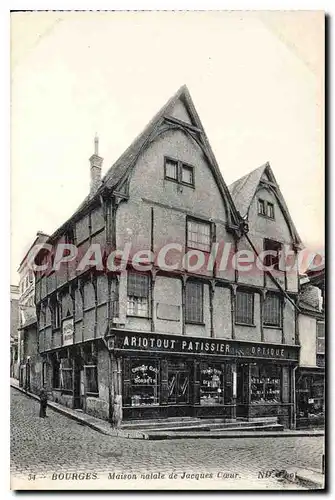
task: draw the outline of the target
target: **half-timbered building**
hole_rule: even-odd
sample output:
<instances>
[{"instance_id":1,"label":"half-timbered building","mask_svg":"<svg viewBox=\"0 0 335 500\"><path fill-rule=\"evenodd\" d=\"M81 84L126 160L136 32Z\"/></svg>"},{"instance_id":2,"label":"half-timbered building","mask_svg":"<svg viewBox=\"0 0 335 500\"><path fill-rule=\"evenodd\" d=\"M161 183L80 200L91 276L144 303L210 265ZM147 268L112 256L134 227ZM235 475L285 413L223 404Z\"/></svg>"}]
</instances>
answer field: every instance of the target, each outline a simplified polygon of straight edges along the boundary
<instances>
[{"instance_id":1,"label":"half-timbered building","mask_svg":"<svg viewBox=\"0 0 335 500\"><path fill-rule=\"evenodd\" d=\"M296 256L300 241L270 166L265 164L227 188L187 88L182 86L101 179L102 160L97 146L90 160L91 176L91 192L74 214L47 240L55 249L58 243L74 244L78 251L76 258L57 265L54 251L39 252L38 263L46 267L36 275L36 300L39 334L39 351L43 359L43 381L55 401L117 423L129 419L165 418L169 416L220 417L228 419L276 416L286 427L294 424L294 368L298 364L299 342L296 302L298 291L298 273L279 270L278 253L286 244ZM276 252L269 264L273 271L239 270L233 265L235 253L249 250L255 256L265 249ZM95 267L83 264L83 257L93 244L102 249L104 265ZM106 269L107 256L116 249L121 252L113 270Z\"/></svg>"}]
</instances>

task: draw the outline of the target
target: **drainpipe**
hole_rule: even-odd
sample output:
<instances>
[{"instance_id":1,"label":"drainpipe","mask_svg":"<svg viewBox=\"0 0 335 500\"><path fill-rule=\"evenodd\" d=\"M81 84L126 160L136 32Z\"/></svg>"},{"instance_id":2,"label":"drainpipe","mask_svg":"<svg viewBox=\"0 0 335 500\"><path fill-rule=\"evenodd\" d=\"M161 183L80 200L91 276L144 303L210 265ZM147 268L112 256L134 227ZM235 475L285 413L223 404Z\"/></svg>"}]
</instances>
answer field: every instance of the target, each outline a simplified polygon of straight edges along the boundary
<instances>
[{"instance_id":1,"label":"drainpipe","mask_svg":"<svg viewBox=\"0 0 335 500\"><path fill-rule=\"evenodd\" d=\"M292 378L293 396L293 406L292 425L293 429L296 429L296 371L298 367L299 366L294 366L292 373Z\"/></svg>"},{"instance_id":2,"label":"drainpipe","mask_svg":"<svg viewBox=\"0 0 335 500\"><path fill-rule=\"evenodd\" d=\"M112 423L113 415L112 394L112 385L113 381L112 370L112 354L109 348L106 336L109 330L107 326L104 337L102 337L103 343L107 351L108 355L108 420L111 425Z\"/></svg>"}]
</instances>

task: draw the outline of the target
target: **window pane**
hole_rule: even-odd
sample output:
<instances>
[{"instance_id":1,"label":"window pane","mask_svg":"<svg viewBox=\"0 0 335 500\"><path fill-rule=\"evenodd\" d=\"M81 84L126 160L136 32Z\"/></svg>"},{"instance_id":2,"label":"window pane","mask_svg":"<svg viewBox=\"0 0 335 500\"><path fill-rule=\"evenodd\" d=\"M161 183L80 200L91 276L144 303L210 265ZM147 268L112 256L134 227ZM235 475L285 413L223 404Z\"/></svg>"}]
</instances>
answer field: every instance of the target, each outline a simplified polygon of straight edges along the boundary
<instances>
[{"instance_id":1,"label":"window pane","mask_svg":"<svg viewBox=\"0 0 335 500\"><path fill-rule=\"evenodd\" d=\"M258 202L258 213L264 215L265 215L265 204L264 200L259 199Z\"/></svg>"},{"instance_id":2,"label":"window pane","mask_svg":"<svg viewBox=\"0 0 335 500\"><path fill-rule=\"evenodd\" d=\"M193 248L209 252L211 247L210 228L210 223L205 223L193 221L188 221L187 232L187 246Z\"/></svg>"},{"instance_id":3,"label":"window pane","mask_svg":"<svg viewBox=\"0 0 335 500\"><path fill-rule=\"evenodd\" d=\"M317 325L317 353L320 354L324 354L325 352L325 335L324 326L325 326L323 322L318 322Z\"/></svg>"},{"instance_id":4,"label":"window pane","mask_svg":"<svg viewBox=\"0 0 335 500\"><path fill-rule=\"evenodd\" d=\"M274 218L274 206L273 204L268 202L267 205L267 216L270 218Z\"/></svg>"},{"instance_id":5,"label":"window pane","mask_svg":"<svg viewBox=\"0 0 335 500\"><path fill-rule=\"evenodd\" d=\"M251 377L251 402L255 404L261 404L267 402L278 403L281 399L281 367L277 366L274 367L270 366L262 366L258 373L254 372Z\"/></svg>"},{"instance_id":6,"label":"window pane","mask_svg":"<svg viewBox=\"0 0 335 500\"><path fill-rule=\"evenodd\" d=\"M188 322L203 323L203 284L194 282L187 282L186 287L186 321Z\"/></svg>"},{"instance_id":7,"label":"window pane","mask_svg":"<svg viewBox=\"0 0 335 500\"><path fill-rule=\"evenodd\" d=\"M61 388L67 390L71 390L72 392L72 370L67 369L61 371Z\"/></svg>"},{"instance_id":8,"label":"window pane","mask_svg":"<svg viewBox=\"0 0 335 500\"><path fill-rule=\"evenodd\" d=\"M128 296L127 303L127 315L146 317L148 317L148 300L147 298L143 298L135 297Z\"/></svg>"},{"instance_id":9,"label":"window pane","mask_svg":"<svg viewBox=\"0 0 335 500\"><path fill-rule=\"evenodd\" d=\"M182 182L193 185L193 168L189 166L183 165L182 168Z\"/></svg>"},{"instance_id":10,"label":"window pane","mask_svg":"<svg viewBox=\"0 0 335 500\"><path fill-rule=\"evenodd\" d=\"M278 270L279 260L279 252L281 251L282 245L281 243L273 240L269 240L265 239L264 242L264 251L270 251L273 253L266 255L265 256L264 261L264 265L267 266L273 266L273 270Z\"/></svg>"},{"instance_id":11,"label":"window pane","mask_svg":"<svg viewBox=\"0 0 335 500\"><path fill-rule=\"evenodd\" d=\"M138 406L155 405L159 404L159 369L158 362L153 360L149 361L133 361L131 365L131 406Z\"/></svg>"},{"instance_id":12,"label":"window pane","mask_svg":"<svg viewBox=\"0 0 335 500\"><path fill-rule=\"evenodd\" d=\"M149 284L148 277L147 275L130 272L128 274L128 296L141 297L148 297Z\"/></svg>"},{"instance_id":13,"label":"window pane","mask_svg":"<svg viewBox=\"0 0 335 500\"><path fill-rule=\"evenodd\" d=\"M249 324L253 324L253 293L247 292L238 291L236 297L236 322L241 323Z\"/></svg>"},{"instance_id":14,"label":"window pane","mask_svg":"<svg viewBox=\"0 0 335 500\"><path fill-rule=\"evenodd\" d=\"M127 309L127 314L135 316L148 317L148 313L149 311L148 306L149 302L148 298L149 294L149 280L147 275L129 272L128 275L128 286Z\"/></svg>"},{"instance_id":15,"label":"window pane","mask_svg":"<svg viewBox=\"0 0 335 500\"><path fill-rule=\"evenodd\" d=\"M206 363L202 363L200 367L200 405L211 405L224 404L224 374L221 365L210 365Z\"/></svg>"},{"instance_id":16,"label":"window pane","mask_svg":"<svg viewBox=\"0 0 335 500\"><path fill-rule=\"evenodd\" d=\"M176 161L168 159L166 159L165 162L165 177L177 180L178 176L178 164Z\"/></svg>"},{"instance_id":17,"label":"window pane","mask_svg":"<svg viewBox=\"0 0 335 500\"><path fill-rule=\"evenodd\" d=\"M280 296L272 294L267 294L265 299L264 306L264 324L271 326L281 326L281 307Z\"/></svg>"}]
</instances>

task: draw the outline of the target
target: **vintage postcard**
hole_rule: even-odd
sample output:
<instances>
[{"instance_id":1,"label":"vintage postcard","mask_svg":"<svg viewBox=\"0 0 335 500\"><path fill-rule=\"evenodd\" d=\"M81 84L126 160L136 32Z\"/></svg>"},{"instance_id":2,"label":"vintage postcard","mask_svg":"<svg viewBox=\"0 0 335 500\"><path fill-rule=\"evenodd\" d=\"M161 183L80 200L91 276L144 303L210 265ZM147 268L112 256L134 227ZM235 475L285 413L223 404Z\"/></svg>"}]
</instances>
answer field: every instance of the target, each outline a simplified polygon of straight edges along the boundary
<instances>
[{"instance_id":1,"label":"vintage postcard","mask_svg":"<svg viewBox=\"0 0 335 500\"><path fill-rule=\"evenodd\" d=\"M11 13L11 217L12 235L10 366L11 404L11 489L18 490L295 490L324 489L327 469L325 443L325 278L324 241L324 96L325 13L321 11L19 11Z\"/></svg>"}]
</instances>

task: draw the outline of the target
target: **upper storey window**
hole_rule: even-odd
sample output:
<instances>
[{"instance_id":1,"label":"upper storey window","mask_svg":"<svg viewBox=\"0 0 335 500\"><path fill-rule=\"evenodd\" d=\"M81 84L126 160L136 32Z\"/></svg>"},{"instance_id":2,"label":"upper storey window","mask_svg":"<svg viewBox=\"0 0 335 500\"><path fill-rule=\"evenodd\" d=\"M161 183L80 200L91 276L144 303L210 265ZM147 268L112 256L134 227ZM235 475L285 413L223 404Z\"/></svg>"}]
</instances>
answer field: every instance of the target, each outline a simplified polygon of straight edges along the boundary
<instances>
[{"instance_id":1,"label":"upper storey window","mask_svg":"<svg viewBox=\"0 0 335 500\"><path fill-rule=\"evenodd\" d=\"M210 223L189 218L187 220L187 247L196 249L201 250L206 252L210 252L211 248L211 227Z\"/></svg>"},{"instance_id":2,"label":"upper storey window","mask_svg":"<svg viewBox=\"0 0 335 500\"><path fill-rule=\"evenodd\" d=\"M128 272L127 295L127 315L134 316L149 317L149 279L148 275L132 272Z\"/></svg>"},{"instance_id":3,"label":"upper storey window","mask_svg":"<svg viewBox=\"0 0 335 500\"><path fill-rule=\"evenodd\" d=\"M268 267L272 266L273 271L274 270L281 270L279 266L280 260L280 253L282 249L282 244L279 242L273 240L265 239L264 242L264 251L268 253L265 254L264 263L263 261L264 265Z\"/></svg>"},{"instance_id":4,"label":"upper storey window","mask_svg":"<svg viewBox=\"0 0 335 500\"><path fill-rule=\"evenodd\" d=\"M177 160L167 157L165 157L164 162L164 172L165 179L174 181L180 184L189 186L194 187L194 167L181 161Z\"/></svg>"},{"instance_id":5,"label":"upper storey window","mask_svg":"<svg viewBox=\"0 0 335 500\"><path fill-rule=\"evenodd\" d=\"M320 354L325 354L325 325L323 321L318 321L317 324L317 353Z\"/></svg>"},{"instance_id":6,"label":"upper storey window","mask_svg":"<svg viewBox=\"0 0 335 500\"><path fill-rule=\"evenodd\" d=\"M272 203L262 199L258 199L258 214L264 216L268 218L273 219L275 218L274 211L274 204Z\"/></svg>"},{"instance_id":7,"label":"upper storey window","mask_svg":"<svg viewBox=\"0 0 335 500\"><path fill-rule=\"evenodd\" d=\"M194 184L193 178L194 176L194 170L192 166L187 166L189 165L182 164L181 171L181 179L183 184L187 184L193 186Z\"/></svg>"},{"instance_id":8,"label":"upper storey window","mask_svg":"<svg viewBox=\"0 0 335 500\"><path fill-rule=\"evenodd\" d=\"M174 160L167 158L165 158L165 178L170 180L174 180L177 181L178 179L178 162Z\"/></svg>"},{"instance_id":9,"label":"upper storey window","mask_svg":"<svg viewBox=\"0 0 335 500\"><path fill-rule=\"evenodd\" d=\"M263 322L264 326L269 326L276 327L280 328L282 324L282 305L281 300L279 295L274 293L267 293L264 303Z\"/></svg>"},{"instance_id":10,"label":"upper storey window","mask_svg":"<svg viewBox=\"0 0 335 500\"><path fill-rule=\"evenodd\" d=\"M274 219L274 205L272 203L268 202L267 203L267 217L272 218L270 219Z\"/></svg>"},{"instance_id":11,"label":"upper storey window","mask_svg":"<svg viewBox=\"0 0 335 500\"><path fill-rule=\"evenodd\" d=\"M261 215L266 215L265 206L265 201L261 199L259 199L258 202L258 213Z\"/></svg>"}]
</instances>

